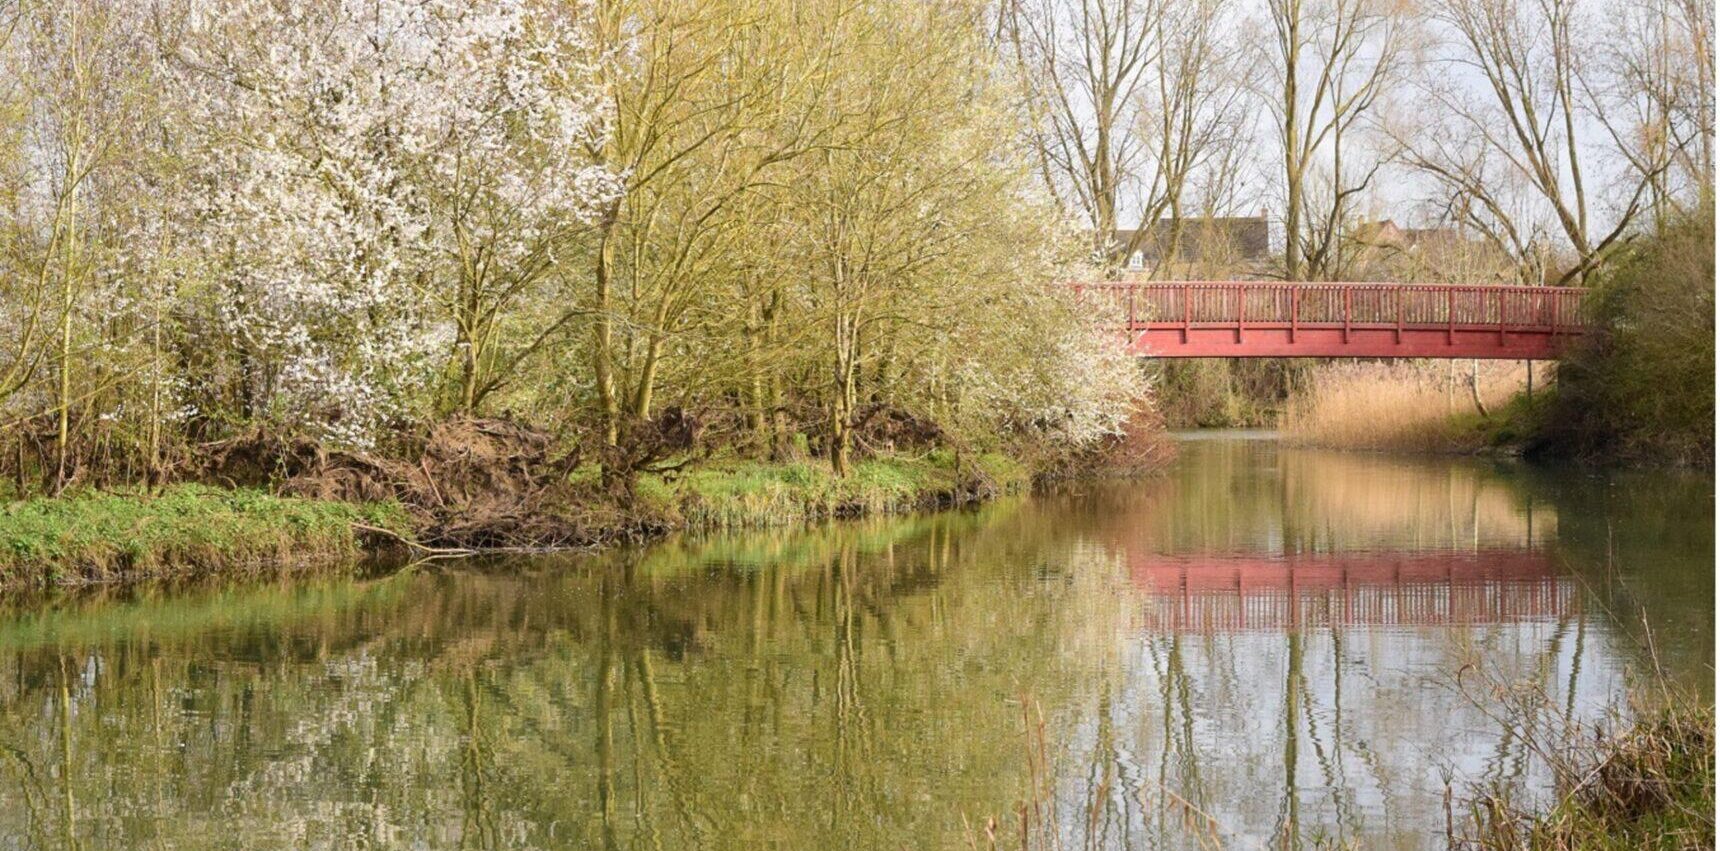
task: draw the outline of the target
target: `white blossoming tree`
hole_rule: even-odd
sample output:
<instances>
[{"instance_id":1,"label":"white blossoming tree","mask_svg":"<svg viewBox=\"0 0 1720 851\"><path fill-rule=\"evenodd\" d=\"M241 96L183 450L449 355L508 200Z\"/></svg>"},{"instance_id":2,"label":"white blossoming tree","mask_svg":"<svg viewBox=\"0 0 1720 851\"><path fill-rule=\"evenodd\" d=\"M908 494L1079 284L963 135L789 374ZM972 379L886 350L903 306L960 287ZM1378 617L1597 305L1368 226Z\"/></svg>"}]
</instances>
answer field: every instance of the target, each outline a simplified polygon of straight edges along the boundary
<instances>
[{"instance_id":1,"label":"white blossoming tree","mask_svg":"<svg viewBox=\"0 0 1720 851\"><path fill-rule=\"evenodd\" d=\"M298 3L208 1L188 10L167 59L188 115L188 157L197 173L195 219L206 255L222 269L216 280L218 325L241 351L245 413L297 425L342 444L367 446L381 425L417 404L470 412L505 381L520 352L561 325L551 313L513 309L541 301L570 240L616 190L614 175L584 157L607 130L588 37L588 10L582 4L528 0L320 0Z\"/></svg>"}]
</instances>

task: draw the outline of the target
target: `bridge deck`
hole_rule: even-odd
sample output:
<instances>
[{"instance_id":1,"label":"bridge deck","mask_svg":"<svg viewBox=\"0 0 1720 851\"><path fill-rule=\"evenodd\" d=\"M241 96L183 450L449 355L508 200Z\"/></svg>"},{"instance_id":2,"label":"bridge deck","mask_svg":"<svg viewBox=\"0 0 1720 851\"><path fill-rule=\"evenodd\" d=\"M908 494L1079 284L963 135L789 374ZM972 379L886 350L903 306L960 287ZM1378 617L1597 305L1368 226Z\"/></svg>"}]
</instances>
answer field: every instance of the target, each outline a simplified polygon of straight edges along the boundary
<instances>
[{"instance_id":1,"label":"bridge deck","mask_svg":"<svg viewBox=\"0 0 1720 851\"><path fill-rule=\"evenodd\" d=\"M1589 330L1581 312L1582 290L1570 288L1382 283L1226 282L1108 283L1075 285L1103 314L1123 320L1133 353L1154 357L1359 357L1553 359L1573 340Z\"/></svg>"}]
</instances>

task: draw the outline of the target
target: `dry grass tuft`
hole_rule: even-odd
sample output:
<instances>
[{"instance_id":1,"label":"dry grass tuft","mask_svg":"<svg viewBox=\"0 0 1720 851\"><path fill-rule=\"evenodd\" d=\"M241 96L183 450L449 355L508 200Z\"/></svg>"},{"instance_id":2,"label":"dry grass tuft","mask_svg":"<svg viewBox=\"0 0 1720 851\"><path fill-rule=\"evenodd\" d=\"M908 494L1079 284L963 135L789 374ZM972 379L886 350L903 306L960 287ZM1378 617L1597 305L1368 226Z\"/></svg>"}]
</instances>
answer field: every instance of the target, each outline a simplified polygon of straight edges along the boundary
<instances>
[{"instance_id":1,"label":"dry grass tuft","mask_svg":"<svg viewBox=\"0 0 1720 851\"><path fill-rule=\"evenodd\" d=\"M1450 837L1452 847L1484 849L1562 849L1713 848L1715 839L1714 707L1692 698L1668 704L1610 729L1593 729L1586 735L1574 733L1551 757L1560 780L1557 801L1549 808L1537 811L1521 807L1506 790L1486 790L1468 801L1464 834Z\"/></svg>"}]
</instances>

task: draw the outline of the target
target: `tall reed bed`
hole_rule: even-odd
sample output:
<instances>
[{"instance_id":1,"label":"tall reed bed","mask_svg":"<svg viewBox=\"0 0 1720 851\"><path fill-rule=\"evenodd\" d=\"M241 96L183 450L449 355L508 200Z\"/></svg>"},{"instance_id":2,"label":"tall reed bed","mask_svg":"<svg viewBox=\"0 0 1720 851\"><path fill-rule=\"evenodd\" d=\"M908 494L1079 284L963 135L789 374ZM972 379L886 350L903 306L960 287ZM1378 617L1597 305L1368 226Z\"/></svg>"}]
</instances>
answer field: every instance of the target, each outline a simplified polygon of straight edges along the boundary
<instances>
[{"instance_id":1,"label":"tall reed bed","mask_svg":"<svg viewBox=\"0 0 1720 851\"><path fill-rule=\"evenodd\" d=\"M1526 369L1521 361L1406 361L1388 362L1335 363L1313 369L1301 390L1288 401L1280 427L1288 439L1305 445L1355 449L1447 452L1468 452L1482 449L1498 432L1486 426L1489 415L1497 417L1526 386ZM1550 371L1538 364L1535 376L1536 387L1543 385Z\"/></svg>"}]
</instances>

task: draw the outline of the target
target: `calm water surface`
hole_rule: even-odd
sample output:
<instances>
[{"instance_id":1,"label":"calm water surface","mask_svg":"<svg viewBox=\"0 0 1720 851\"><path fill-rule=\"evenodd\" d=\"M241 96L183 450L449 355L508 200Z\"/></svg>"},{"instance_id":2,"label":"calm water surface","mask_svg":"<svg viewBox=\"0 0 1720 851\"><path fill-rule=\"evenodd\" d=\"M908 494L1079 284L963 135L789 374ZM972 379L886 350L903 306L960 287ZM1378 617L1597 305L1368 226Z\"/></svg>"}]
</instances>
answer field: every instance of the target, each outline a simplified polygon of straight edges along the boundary
<instances>
[{"instance_id":1,"label":"calm water surface","mask_svg":"<svg viewBox=\"0 0 1720 851\"><path fill-rule=\"evenodd\" d=\"M1335 842L1370 848L1443 846L1446 784L1506 783L1543 794L1548 777L1516 730L1529 703L1557 717L1599 718L1619 706L1653 661L1711 696L1714 616L1712 478L1658 474L1602 476L1461 459L1416 460L1316 452L1249 435L1185 441L1178 465L1161 480L995 504L975 511L670 543L592 558L544 558L426 568L388 577L127 591L14 601L0 612L0 847L625 847L936 848L999 844L1117 848L1254 847Z\"/></svg>"}]
</instances>

